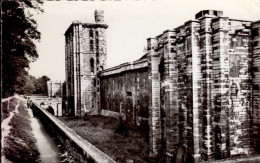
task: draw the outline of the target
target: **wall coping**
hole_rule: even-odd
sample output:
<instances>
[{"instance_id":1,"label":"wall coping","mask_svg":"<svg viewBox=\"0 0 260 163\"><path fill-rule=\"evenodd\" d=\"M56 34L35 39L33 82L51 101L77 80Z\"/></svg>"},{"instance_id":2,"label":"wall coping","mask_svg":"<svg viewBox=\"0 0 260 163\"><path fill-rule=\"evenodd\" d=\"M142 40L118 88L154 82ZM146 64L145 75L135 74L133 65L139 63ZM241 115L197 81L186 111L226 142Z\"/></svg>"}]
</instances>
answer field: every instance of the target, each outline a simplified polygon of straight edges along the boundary
<instances>
[{"instance_id":1,"label":"wall coping","mask_svg":"<svg viewBox=\"0 0 260 163\"><path fill-rule=\"evenodd\" d=\"M146 59L141 59L143 60L138 60L131 63L129 62L124 63L114 67L106 69L100 72L100 74L99 74L101 77L115 74L122 73L120 72L135 70L140 69L148 67L148 60Z\"/></svg>"}]
</instances>

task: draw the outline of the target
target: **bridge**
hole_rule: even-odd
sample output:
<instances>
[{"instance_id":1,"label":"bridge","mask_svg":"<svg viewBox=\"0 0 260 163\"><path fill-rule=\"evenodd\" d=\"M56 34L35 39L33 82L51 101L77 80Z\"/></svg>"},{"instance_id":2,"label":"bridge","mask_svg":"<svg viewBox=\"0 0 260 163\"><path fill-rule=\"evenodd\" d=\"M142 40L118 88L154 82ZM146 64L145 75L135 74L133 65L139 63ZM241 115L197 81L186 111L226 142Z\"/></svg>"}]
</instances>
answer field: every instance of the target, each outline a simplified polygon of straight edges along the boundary
<instances>
[{"instance_id":1,"label":"bridge","mask_svg":"<svg viewBox=\"0 0 260 163\"><path fill-rule=\"evenodd\" d=\"M61 116L63 115L62 108L62 98L60 97L55 97L55 98L44 96L27 96L27 98L31 99L38 105L43 109L47 110L48 111L55 116Z\"/></svg>"}]
</instances>

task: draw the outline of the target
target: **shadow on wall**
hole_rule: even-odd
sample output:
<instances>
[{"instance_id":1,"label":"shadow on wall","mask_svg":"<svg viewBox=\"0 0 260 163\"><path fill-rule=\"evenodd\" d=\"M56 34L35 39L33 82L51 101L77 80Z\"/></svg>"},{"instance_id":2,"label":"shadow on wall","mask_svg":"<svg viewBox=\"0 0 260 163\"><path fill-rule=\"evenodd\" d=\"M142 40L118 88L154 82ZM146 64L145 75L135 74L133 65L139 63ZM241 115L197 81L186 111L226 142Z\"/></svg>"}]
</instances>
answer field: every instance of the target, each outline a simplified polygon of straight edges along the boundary
<instances>
[{"instance_id":1,"label":"shadow on wall","mask_svg":"<svg viewBox=\"0 0 260 163\"><path fill-rule=\"evenodd\" d=\"M53 115L54 115L54 109L50 106L48 106L46 110Z\"/></svg>"}]
</instances>

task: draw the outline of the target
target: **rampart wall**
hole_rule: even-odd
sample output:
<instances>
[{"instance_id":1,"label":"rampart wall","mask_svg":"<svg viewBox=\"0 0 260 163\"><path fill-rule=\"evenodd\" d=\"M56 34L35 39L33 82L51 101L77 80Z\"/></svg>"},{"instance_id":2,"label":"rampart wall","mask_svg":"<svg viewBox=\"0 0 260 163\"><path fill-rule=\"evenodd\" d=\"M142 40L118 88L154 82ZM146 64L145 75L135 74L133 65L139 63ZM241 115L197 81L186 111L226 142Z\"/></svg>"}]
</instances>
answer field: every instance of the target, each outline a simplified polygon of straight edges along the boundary
<instances>
[{"instance_id":1,"label":"rampart wall","mask_svg":"<svg viewBox=\"0 0 260 163\"><path fill-rule=\"evenodd\" d=\"M120 115L128 121L136 124L140 124L142 119L149 119L149 112L148 107L149 103L148 84L148 69L147 60L145 59L143 60L137 61L133 63L128 63L122 64L116 67L102 71L99 75L100 87L101 113L107 115L107 114L115 116L120 116Z\"/></svg>"}]
</instances>

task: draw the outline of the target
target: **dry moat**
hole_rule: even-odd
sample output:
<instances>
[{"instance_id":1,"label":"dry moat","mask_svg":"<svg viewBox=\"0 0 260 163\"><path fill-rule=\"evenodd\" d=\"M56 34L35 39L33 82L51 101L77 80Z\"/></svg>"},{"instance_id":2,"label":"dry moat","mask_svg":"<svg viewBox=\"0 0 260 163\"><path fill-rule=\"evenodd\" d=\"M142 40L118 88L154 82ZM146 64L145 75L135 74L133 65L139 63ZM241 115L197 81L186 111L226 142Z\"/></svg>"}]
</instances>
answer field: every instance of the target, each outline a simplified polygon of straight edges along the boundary
<instances>
[{"instance_id":1,"label":"dry moat","mask_svg":"<svg viewBox=\"0 0 260 163\"><path fill-rule=\"evenodd\" d=\"M138 127L131 125L130 126L116 119L99 115L89 115L86 117L59 117L59 119L81 136L99 149L110 156L113 159L118 162L125 162L128 160L132 160L135 162L148 162L149 154L149 148L148 137L147 132L148 126L144 124L140 127Z\"/></svg>"}]
</instances>

